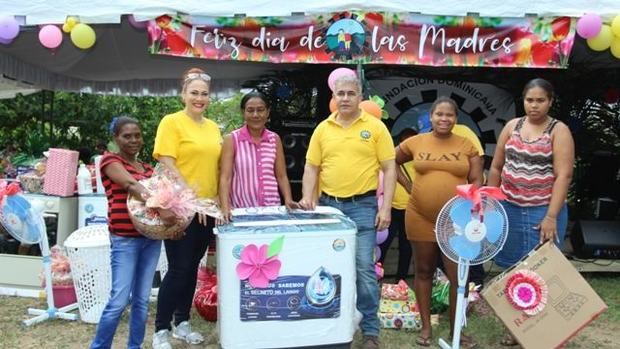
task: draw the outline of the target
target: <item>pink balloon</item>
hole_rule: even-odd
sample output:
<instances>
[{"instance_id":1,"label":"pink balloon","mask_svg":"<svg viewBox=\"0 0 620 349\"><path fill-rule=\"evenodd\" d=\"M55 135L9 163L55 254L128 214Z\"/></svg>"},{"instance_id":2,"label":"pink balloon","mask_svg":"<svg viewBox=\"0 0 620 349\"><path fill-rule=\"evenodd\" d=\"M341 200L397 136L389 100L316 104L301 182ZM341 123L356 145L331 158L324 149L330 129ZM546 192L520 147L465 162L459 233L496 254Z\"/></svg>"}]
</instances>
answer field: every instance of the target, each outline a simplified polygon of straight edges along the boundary
<instances>
[{"instance_id":1,"label":"pink balloon","mask_svg":"<svg viewBox=\"0 0 620 349\"><path fill-rule=\"evenodd\" d=\"M595 37L601 31L602 25L602 20L600 16L595 14L586 14L580 18L577 22L576 29L578 34L583 38L587 39Z\"/></svg>"},{"instance_id":2,"label":"pink balloon","mask_svg":"<svg viewBox=\"0 0 620 349\"><path fill-rule=\"evenodd\" d=\"M334 91L335 87L335 81L341 77L347 76L351 76L356 77L356 74L357 75L355 71L348 68L338 68L331 72L328 78L328 85L331 90Z\"/></svg>"},{"instance_id":3,"label":"pink balloon","mask_svg":"<svg viewBox=\"0 0 620 349\"><path fill-rule=\"evenodd\" d=\"M381 256L381 250L379 246L376 246L374 252L374 260L375 262L379 260Z\"/></svg>"},{"instance_id":4,"label":"pink balloon","mask_svg":"<svg viewBox=\"0 0 620 349\"><path fill-rule=\"evenodd\" d=\"M381 244L386 241L387 237L388 237L389 231L388 229L384 229L376 232L376 242L378 245Z\"/></svg>"},{"instance_id":5,"label":"pink balloon","mask_svg":"<svg viewBox=\"0 0 620 349\"><path fill-rule=\"evenodd\" d=\"M378 279L382 279L384 276L384 270L381 264L382 263L376 263L375 266L375 272Z\"/></svg>"},{"instance_id":6,"label":"pink balloon","mask_svg":"<svg viewBox=\"0 0 620 349\"><path fill-rule=\"evenodd\" d=\"M148 23L148 21L137 21L134 17L133 15L128 15L128 20L131 25L136 29L144 29L147 27Z\"/></svg>"},{"instance_id":7,"label":"pink balloon","mask_svg":"<svg viewBox=\"0 0 620 349\"><path fill-rule=\"evenodd\" d=\"M61 29L54 25L45 25L40 29L39 34L39 40L42 45L47 48L52 49L59 47L62 42L63 38Z\"/></svg>"},{"instance_id":8,"label":"pink balloon","mask_svg":"<svg viewBox=\"0 0 620 349\"><path fill-rule=\"evenodd\" d=\"M19 24L13 16L0 16L0 39L3 39L3 41L9 40L13 40L19 33Z\"/></svg>"}]
</instances>

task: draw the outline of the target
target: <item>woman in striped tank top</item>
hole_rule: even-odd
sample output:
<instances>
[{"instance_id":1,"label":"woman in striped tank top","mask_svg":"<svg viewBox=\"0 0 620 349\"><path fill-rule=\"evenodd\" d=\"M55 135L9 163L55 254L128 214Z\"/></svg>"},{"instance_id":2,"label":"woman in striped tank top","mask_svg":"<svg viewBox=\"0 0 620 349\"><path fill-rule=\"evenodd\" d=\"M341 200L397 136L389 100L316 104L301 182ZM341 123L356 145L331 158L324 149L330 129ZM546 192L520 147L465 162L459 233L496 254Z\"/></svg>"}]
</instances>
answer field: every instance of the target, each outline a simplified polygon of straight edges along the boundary
<instances>
[{"instance_id":1,"label":"woman in striped tank top","mask_svg":"<svg viewBox=\"0 0 620 349\"><path fill-rule=\"evenodd\" d=\"M269 118L270 106L268 99L260 92L253 91L243 96L240 105L245 122L244 126L234 131L224 139L220 162L219 198L225 223L230 221L232 208L267 206L281 205L280 193L282 193L286 207L290 209L299 207L293 200L287 175L282 144L280 138L276 133L269 130L265 126Z\"/></svg>"},{"instance_id":2,"label":"woman in striped tank top","mask_svg":"<svg viewBox=\"0 0 620 349\"><path fill-rule=\"evenodd\" d=\"M509 219L509 232L504 248L495 256L495 262L502 267L508 267L514 264L542 242L553 240L558 246L562 246L567 226L567 215L566 198L573 171L574 159L574 143L569 127L548 115L554 96L552 84L543 79L534 79L527 83L523 91L525 116L511 120L501 132L489 174L488 185L499 187L507 197L503 204ZM510 335L506 335L501 343L506 346L518 344Z\"/></svg>"}]
</instances>

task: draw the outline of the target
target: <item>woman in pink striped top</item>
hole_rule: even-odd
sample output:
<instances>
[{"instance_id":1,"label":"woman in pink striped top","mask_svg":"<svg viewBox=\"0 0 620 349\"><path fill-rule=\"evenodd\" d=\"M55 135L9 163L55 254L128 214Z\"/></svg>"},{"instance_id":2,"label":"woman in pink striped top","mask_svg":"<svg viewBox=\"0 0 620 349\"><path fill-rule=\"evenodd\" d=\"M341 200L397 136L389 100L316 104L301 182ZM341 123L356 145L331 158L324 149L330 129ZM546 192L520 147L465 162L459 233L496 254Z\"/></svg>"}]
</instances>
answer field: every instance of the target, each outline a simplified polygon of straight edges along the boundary
<instances>
[{"instance_id":1,"label":"woman in pink striped top","mask_svg":"<svg viewBox=\"0 0 620 349\"><path fill-rule=\"evenodd\" d=\"M219 196L225 223L230 221L230 211L234 208L281 205L280 193L282 193L286 207L290 209L297 208L297 203L293 201L290 186L287 175L282 144L278 135L265 127L269 117L270 107L268 99L261 93L253 91L245 95L241 101L241 108L245 122L244 126L234 131L224 139L220 161Z\"/></svg>"}]
</instances>

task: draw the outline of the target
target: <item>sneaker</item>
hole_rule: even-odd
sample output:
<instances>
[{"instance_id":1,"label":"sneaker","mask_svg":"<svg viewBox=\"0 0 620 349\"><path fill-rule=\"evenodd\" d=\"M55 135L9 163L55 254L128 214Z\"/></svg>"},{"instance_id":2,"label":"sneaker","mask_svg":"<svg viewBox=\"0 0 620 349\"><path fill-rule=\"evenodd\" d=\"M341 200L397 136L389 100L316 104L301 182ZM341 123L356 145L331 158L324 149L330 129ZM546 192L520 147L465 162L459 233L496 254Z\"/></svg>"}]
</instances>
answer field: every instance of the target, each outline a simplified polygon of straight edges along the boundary
<instances>
[{"instance_id":1,"label":"sneaker","mask_svg":"<svg viewBox=\"0 0 620 349\"><path fill-rule=\"evenodd\" d=\"M380 348L378 336L367 336L365 335L363 339L363 343L362 348L365 349L378 349Z\"/></svg>"},{"instance_id":2,"label":"sneaker","mask_svg":"<svg viewBox=\"0 0 620 349\"><path fill-rule=\"evenodd\" d=\"M172 347L168 340L170 331L166 329L163 329L153 334L152 345L152 349L172 349Z\"/></svg>"},{"instance_id":3,"label":"sneaker","mask_svg":"<svg viewBox=\"0 0 620 349\"><path fill-rule=\"evenodd\" d=\"M186 343L194 345L202 343L204 341L204 337L198 332L193 332L190 323L187 321L183 321L178 325L174 327L172 334L173 337L177 339L184 340Z\"/></svg>"}]
</instances>

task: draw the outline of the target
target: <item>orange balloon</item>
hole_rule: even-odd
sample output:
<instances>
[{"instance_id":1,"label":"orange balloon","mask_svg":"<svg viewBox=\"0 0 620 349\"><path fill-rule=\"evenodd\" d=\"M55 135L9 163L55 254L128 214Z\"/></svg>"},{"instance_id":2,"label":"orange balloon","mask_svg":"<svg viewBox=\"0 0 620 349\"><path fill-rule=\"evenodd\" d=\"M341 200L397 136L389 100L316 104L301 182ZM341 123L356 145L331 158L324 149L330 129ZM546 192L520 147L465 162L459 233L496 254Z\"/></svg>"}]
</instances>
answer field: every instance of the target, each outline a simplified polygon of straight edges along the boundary
<instances>
[{"instance_id":1,"label":"orange balloon","mask_svg":"<svg viewBox=\"0 0 620 349\"><path fill-rule=\"evenodd\" d=\"M335 99L332 97L329 103L329 109L332 113L337 111L337 105Z\"/></svg>"},{"instance_id":2,"label":"orange balloon","mask_svg":"<svg viewBox=\"0 0 620 349\"><path fill-rule=\"evenodd\" d=\"M359 105L361 109L370 114L380 119L382 115L382 110L378 104L372 101L368 100L364 100Z\"/></svg>"}]
</instances>

